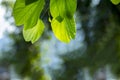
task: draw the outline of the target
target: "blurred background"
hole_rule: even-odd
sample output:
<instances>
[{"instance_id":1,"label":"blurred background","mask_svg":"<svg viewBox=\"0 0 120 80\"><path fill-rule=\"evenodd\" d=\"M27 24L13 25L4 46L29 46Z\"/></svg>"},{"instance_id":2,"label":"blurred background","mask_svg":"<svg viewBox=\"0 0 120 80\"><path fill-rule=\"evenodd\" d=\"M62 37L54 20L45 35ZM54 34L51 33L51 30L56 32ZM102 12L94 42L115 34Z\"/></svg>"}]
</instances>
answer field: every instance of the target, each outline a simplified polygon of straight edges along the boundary
<instances>
[{"instance_id":1,"label":"blurred background","mask_svg":"<svg viewBox=\"0 0 120 80\"><path fill-rule=\"evenodd\" d=\"M0 80L119 80L120 74L120 4L116 5L114 5L109 1L111 0L77 0L77 9L75 15L76 25L77 29L77 33L76 38L69 43L67 44L61 42L56 39L51 29L51 28L50 24L48 20L49 16L49 0L46 0L46 4L41 16L45 24L45 30L41 38L34 44L29 43L24 41L22 33L22 28L24 27L16 27L12 15L12 11L15 0L0 0Z\"/></svg>"}]
</instances>

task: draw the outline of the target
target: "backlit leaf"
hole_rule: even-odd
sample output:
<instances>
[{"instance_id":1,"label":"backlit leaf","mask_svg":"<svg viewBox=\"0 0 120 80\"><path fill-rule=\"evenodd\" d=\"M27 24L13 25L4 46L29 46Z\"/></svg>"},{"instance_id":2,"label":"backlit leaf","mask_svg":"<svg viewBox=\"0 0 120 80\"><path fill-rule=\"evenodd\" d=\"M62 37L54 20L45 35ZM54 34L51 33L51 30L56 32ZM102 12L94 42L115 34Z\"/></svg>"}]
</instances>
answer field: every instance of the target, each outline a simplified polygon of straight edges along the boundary
<instances>
[{"instance_id":1,"label":"backlit leaf","mask_svg":"<svg viewBox=\"0 0 120 80\"><path fill-rule=\"evenodd\" d=\"M54 16L54 18L58 16L64 17L68 15L68 14L72 16L71 17L73 16L76 10L76 3L77 5L76 0L50 0L50 11L53 18Z\"/></svg>"},{"instance_id":2,"label":"backlit leaf","mask_svg":"<svg viewBox=\"0 0 120 80\"><path fill-rule=\"evenodd\" d=\"M73 17L72 19L64 18L65 19L61 22L60 22L54 18L51 23L52 29L54 33L54 34L60 41L68 43L69 41L70 43L70 40L75 38L76 33L75 22Z\"/></svg>"},{"instance_id":3,"label":"backlit leaf","mask_svg":"<svg viewBox=\"0 0 120 80\"><path fill-rule=\"evenodd\" d=\"M43 8L44 4L44 0L39 0L33 3L26 6L25 4L25 0L17 0L14 7L13 11L13 15L15 20L16 25L20 26L21 25L26 24L24 27L24 29L28 29L31 28L36 25L40 14Z\"/></svg>"},{"instance_id":4,"label":"backlit leaf","mask_svg":"<svg viewBox=\"0 0 120 80\"><path fill-rule=\"evenodd\" d=\"M23 29L23 34L25 41L31 41L33 43L39 39L42 34L44 30L44 25L42 21L40 20L39 19L37 23L33 28L27 29L28 30Z\"/></svg>"}]
</instances>

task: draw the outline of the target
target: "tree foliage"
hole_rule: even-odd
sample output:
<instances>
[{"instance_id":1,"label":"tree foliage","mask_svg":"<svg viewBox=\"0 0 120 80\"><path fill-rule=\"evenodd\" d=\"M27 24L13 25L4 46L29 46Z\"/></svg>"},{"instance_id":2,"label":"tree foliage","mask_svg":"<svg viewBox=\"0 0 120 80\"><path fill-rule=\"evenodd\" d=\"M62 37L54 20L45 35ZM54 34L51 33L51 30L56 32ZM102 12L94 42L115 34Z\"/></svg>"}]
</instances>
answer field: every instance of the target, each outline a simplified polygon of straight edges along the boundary
<instances>
[{"instance_id":1,"label":"tree foliage","mask_svg":"<svg viewBox=\"0 0 120 80\"><path fill-rule=\"evenodd\" d=\"M36 1L30 0L17 0L14 7L13 11L13 15L17 26L24 25L23 34L26 41L31 41L33 43L38 40L41 35L43 32L43 28L44 26L42 20L39 18L45 3L45 0L34 0ZM50 12L52 16L52 20L51 23L52 29L56 37L61 41L65 42L69 42L70 40L75 38L76 31L74 18L73 17L76 10L76 0L68 0L70 1L66 0L50 0ZM38 27L37 28L37 29L34 28ZM30 33L33 32L35 33ZM33 35L35 36L30 36Z\"/></svg>"},{"instance_id":2,"label":"tree foliage","mask_svg":"<svg viewBox=\"0 0 120 80\"><path fill-rule=\"evenodd\" d=\"M41 13L43 9L45 2L45 0L16 0L16 1L13 11L13 15L15 19L16 24L17 26L24 25L23 34L26 41L31 41L33 43L38 40L41 35L43 32L43 25L44 27L42 20L39 18ZM57 39L58 38L60 41L65 42L70 42L70 40L75 38L76 33L76 29L74 17L73 17L76 10L77 3L76 0L50 0L50 11L52 18L51 24L52 28L53 31ZM36 27L38 23L40 26L41 25L39 29L40 29L42 30L34 31L33 27ZM110 0L115 4L119 4L120 0ZM32 33L30 32L34 32L35 34L33 35L37 37L31 37ZM40 19L41 22L39 23L39 19ZM38 34L39 32L39 36ZM27 35L27 39L26 37Z\"/></svg>"},{"instance_id":3,"label":"tree foliage","mask_svg":"<svg viewBox=\"0 0 120 80\"><path fill-rule=\"evenodd\" d=\"M120 47L120 23L119 25L120 17L120 9L119 5L115 5L111 4L111 2L107 0L101 0L97 6L93 7L91 7L91 0L87 0L83 1L84 0L78 0L77 3L77 12L79 13L80 19L79 18L81 25L82 25L80 30L83 30L84 34L84 41L86 45L86 49L83 55L81 56L79 56L82 51L83 50L76 50L62 57L64 61L64 68L65 66L64 73L61 75L59 75L61 71L58 71L57 75L55 72L55 76L56 80L76 80L76 77L74 76L78 75L78 71L85 67L89 67L92 72L96 71L99 67L104 66L109 63L111 67L112 65L112 69L119 77L120 73ZM76 30L75 27L75 23L73 15L76 7L74 7L74 9L69 6L62 9L63 5L61 5L61 4L63 0L49 0L54 2L50 2L50 11L52 18L50 21L52 28L53 32L54 32L56 37L60 40L66 42L68 42L75 37ZM34 25L33 27L26 26L27 28L25 29L23 29L23 34L26 41L31 41L33 44L37 39L38 41L39 36L41 36L43 29L40 28L44 26L38 25L39 26ZM26 0L25 4L26 10L18 12L15 14L14 15L14 11L18 10L17 8L13 11L14 19L16 14L17 15L17 17L20 12L23 12L27 10L27 6L28 7L31 8L26 13L23 14L25 15L28 13L34 16L35 13L32 12L35 10L31 9L33 6L31 6L35 4L40 0ZM23 73L28 75L30 73L28 73L30 69L25 69L27 68L26 66L28 65L25 65L22 70L22 75ZM22 24L19 25L24 25L24 28L25 28L25 24L28 25L26 24L32 25L30 24L29 24L29 20L34 18L30 18L28 17L24 19L29 19L28 20L28 24L27 21L23 23L22 22L26 20L22 19L24 20L20 21ZM18 46L17 52L21 51L23 50L19 50L20 45L25 45L21 47L27 46L26 45L26 43L22 44L17 42L16 45L17 46ZM35 75L33 71L33 77L38 75L41 74L42 71L39 72L41 73L37 72L36 71ZM40 23L42 20L40 14L39 14L37 18L39 21ZM58 5L58 9L53 9L53 13L52 15L51 5L54 8ZM23 54L19 56L21 57L22 55L26 56L27 59L31 54L27 53L29 54ZM120 1L116 0L111 1L115 4L119 4L117 3ZM29 63L30 59L25 62L29 65L30 61ZM74 5L74 2L70 3L66 0L69 4ZM77 53L76 56L78 57L73 58L74 55L75 57L75 53ZM15 22L16 21L18 21L16 19L20 19L16 17ZM22 6L21 10L25 9ZM65 6L66 5L68 4L64 2ZM17 5L17 1L19 1L21 0L17 0L16 3ZM21 67L23 64L20 63ZM31 10L33 10L33 11L29 13ZM74 0L70 0L68 1L72 1ZM60 10L59 12L59 8L60 6ZM43 11L47 8L43 9ZM72 54L72 58L70 57ZM38 79L36 76L36 80ZM68 10L71 9L71 11ZM42 25L44 25L43 22ZM21 71L20 69L19 73ZM29 1L28 3L26 2ZM35 79L34 77L33 80ZM54 5L55 3L55 7Z\"/></svg>"}]
</instances>

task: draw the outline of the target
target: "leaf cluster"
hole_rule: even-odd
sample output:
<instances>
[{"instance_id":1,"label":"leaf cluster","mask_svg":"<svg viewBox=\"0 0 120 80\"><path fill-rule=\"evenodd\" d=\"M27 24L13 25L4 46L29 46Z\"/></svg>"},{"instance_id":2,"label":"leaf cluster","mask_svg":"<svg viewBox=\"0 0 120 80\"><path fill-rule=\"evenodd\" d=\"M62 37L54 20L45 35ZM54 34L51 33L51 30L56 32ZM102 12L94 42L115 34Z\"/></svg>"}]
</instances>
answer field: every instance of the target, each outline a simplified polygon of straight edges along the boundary
<instances>
[{"instance_id":1,"label":"leaf cluster","mask_svg":"<svg viewBox=\"0 0 120 80\"><path fill-rule=\"evenodd\" d=\"M31 41L33 43L37 41L42 34L44 30L44 26L45 26L41 18L40 17L40 16L45 4L45 0L16 0L13 10L13 14L15 21L16 25L19 26L23 25L24 26L23 31L23 35L25 40L27 41ZM50 0L50 13L52 17L52 20L50 21L52 28L52 29L56 37L57 38L61 41L66 42L70 42L70 40L75 38L76 30L75 25L74 14L76 10L77 3L76 0Z\"/></svg>"}]
</instances>

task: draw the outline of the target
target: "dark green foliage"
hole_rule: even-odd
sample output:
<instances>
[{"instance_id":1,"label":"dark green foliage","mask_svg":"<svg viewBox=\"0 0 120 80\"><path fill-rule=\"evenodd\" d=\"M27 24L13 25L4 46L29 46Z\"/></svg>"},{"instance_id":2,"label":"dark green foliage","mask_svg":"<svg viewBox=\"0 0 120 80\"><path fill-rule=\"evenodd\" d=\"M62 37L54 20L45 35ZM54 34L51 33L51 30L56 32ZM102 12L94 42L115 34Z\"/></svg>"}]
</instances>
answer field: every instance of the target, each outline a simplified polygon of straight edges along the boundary
<instances>
[{"instance_id":1,"label":"dark green foliage","mask_svg":"<svg viewBox=\"0 0 120 80\"><path fill-rule=\"evenodd\" d=\"M12 34L11 36L12 40L13 38L15 42L13 46L15 48L13 48L15 51L13 57L15 57L11 59L12 63L13 63L18 74L19 74L23 77L25 77L29 76L31 79L32 80L38 80L43 78L41 77L45 74L44 73L42 69L39 65L40 63L39 64L40 55L39 50L39 46L35 45L33 45L30 43L25 43L24 39L21 37L21 33L17 34ZM40 75L37 75L38 74Z\"/></svg>"},{"instance_id":2,"label":"dark green foliage","mask_svg":"<svg viewBox=\"0 0 120 80\"><path fill-rule=\"evenodd\" d=\"M28 5L34 2L39 1L37 0L25 0L25 4Z\"/></svg>"}]
</instances>

